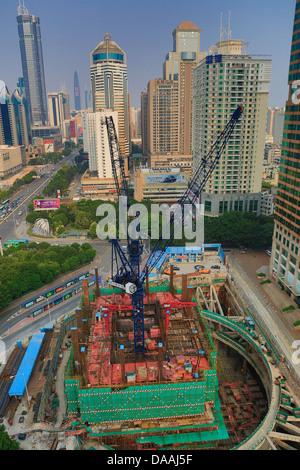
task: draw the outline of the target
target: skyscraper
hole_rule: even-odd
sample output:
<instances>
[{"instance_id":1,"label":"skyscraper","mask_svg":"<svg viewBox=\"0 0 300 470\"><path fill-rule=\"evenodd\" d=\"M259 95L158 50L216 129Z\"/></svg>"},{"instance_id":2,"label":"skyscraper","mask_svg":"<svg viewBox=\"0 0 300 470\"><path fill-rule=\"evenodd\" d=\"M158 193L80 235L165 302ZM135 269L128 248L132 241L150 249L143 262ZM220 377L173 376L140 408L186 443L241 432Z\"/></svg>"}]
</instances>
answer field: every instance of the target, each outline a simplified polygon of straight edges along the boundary
<instances>
[{"instance_id":1,"label":"skyscraper","mask_svg":"<svg viewBox=\"0 0 300 470\"><path fill-rule=\"evenodd\" d=\"M207 215L218 215L230 210L246 211L259 213L260 198L262 177L268 100L271 70L271 59L264 57L255 57L246 53L243 41L230 39L226 41L220 41L194 71L193 143L193 172L199 165L200 161L208 152L218 137L220 132L232 116L238 105L244 105L244 112L236 127L216 168L205 186L205 191L202 195L202 199Z\"/></svg>"},{"instance_id":2,"label":"skyscraper","mask_svg":"<svg viewBox=\"0 0 300 470\"><path fill-rule=\"evenodd\" d=\"M109 116L113 117L114 122L117 134L118 136L118 114L108 109L106 110L91 112L85 111L83 114L82 125L83 123L83 134L84 150L89 154L89 169L91 173L95 172L99 178L113 178L113 176L107 130L106 127L106 122L105 118Z\"/></svg>"},{"instance_id":3,"label":"skyscraper","mask_svg":"<svg viewBox=\"0 0 300 470\"><path fill-rule=\"evenodd\" d=\"M59 126L62 128L65 120L70 119L71 115L70 116L70 111L69 94L64 91L60 91L62 92L48 93L49 117L49 124L52 126Z\"/></svg>"},{"instance_id":4,"label":"skyscraper","mask_svg":"<svg viewBox=\"0 0 300 470\"><path fill-rule=\"evenodd\" d=\"M24 2L20 0L17 19L22 66L26 99L28 103L31 122L34 125L45 125L47 122L47 102L45 81L44 66L42 48L40 24L40 20L37 16L28 14L28 10L24 7Z\"/></svg>"},{"instance_id":5,"label":"skyscraper","mask_svg":"<svg viewBox=\"0 0 300 470\"><path fill-rule=\"evenodd\" d=\"M0 92L0 145L17 146L23 145L26 149L28 147L31 140L31 133L27 105L24 96L19 93L17 88L13 94L11 94L5 85Z\"/></svg>"},{"instance_id":6,"label":"skyscraper","mask_svg":"<svg viewBox=\"0 0 300 470\"><path fill-rule=\"evenodd\" d=\"M178 150L181 155L192 155L192 115L193 93L193 77L194 69L205 56L206 52L200 52L200 35L201 31L192 21L182 21L179 25L173 32L173 51L168 53L163 68L163 76L164 80L172 80L178 84Z\"/></svg>"},{"instance_id":7,"label":"skyscraper","mask_svg":"<svg viewBox=\"0 0 300 470\"><path fill-rule=\"evenodd\" d=\"M74 76L74 96L75 106L75 110L81 110L81 99L80 88L79 79L77 71L75 71Z\"/></svg>"},{"instance_id":8,"label":"skyscraper","mask_svg":"<svg viewBox=\"0 0 300 470\"><path fill-rule=\"evenodd\" d=\"M187 156L192 157L192 117L193 95L193 74L196 66L205 57L205 53L200 52L200 30L192 21L183 21L173 32L173 51L167 54L163 67L163 79L150 80L147 89L147 99L143 92L141 108L143 108L142 116L143 142L143 154L151 157L149 162L155 162L156 156L169 154ZM147 128L147 143L145 140L146 130ZM168 128L170 134L165 134ZM144 107L147 103L148 109Z\"/></svg>"},{"instance_id":9,"label":"skyscraper","mask_svg":"<svg viewBox=\"0 0 300 470\"><path fill-rule=\"evenodd\" d=\"M300 0L297 0L294 22L288 82L289 86L289 94L286 106L282 145L278 187L275 210L275 225L270 266L270 271L274 279L278 280L279 284L300 304L300 167L299 163L300 159L300 148L299 144L300 138L300 105L293 95L294 91L295 81L300 79L300 45L299 41L300 13Z\"/></svg>"},{"instance_id":10,"label":"skyscraper","mask_svg":"<svg viewBox=\"0 0 300 470\"><path fill-rule=\"evenodd\" d=\"M267 126L266 130L267 134L269 134L273 136L273 140L274 144L281 145L282 143L283 128L284 124L285 113L285 109L283 108L280 109L277 107L273 108L268 108L267 122Z\"/></svg>"},{"instance_id":11,"label":"skyscraper","mask_svg":"<svg viewBox=\"0 0 300 470\"><path fill-rule=\"evenodd\" d=\"M128 98L126 53L113 41L108 33L106 33L103 41L95 48L91 54L91 76L92 92L93 110L96 111L109 109L118 113L118 125L119 141L121 157L123 157L125 162L125 167L130 151L129 111Z\"/></svg>"}]
</instances>

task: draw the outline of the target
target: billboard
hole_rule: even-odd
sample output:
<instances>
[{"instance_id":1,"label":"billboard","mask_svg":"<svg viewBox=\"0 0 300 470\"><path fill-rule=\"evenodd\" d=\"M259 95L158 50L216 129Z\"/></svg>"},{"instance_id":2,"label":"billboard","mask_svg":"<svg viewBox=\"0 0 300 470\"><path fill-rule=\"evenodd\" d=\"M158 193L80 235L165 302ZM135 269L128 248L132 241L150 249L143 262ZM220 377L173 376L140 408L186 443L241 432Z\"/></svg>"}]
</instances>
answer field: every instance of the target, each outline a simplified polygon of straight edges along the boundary
<instances>
[{"instance_id":1,"label":"billboard","mask_svg":"<svg viewBox=\"0 0 300 470\"><path fill-rule=\"evenodd\" d=\"M162 173L162 174L151 175L147 175L146 178L146 185L151 184L168 184L172 183L177 184L186 184L186 175L181 173L175 174L166 173Z\"/></svg>"},{"instance_id":2,"label":"billboard","mask_svg":"<svg viewBox=\"0 0 300 470\"><path fill-rule=\"evenodd\" d=\"M75 121L70 121L70 136L71 138L75 138L76 136L76 128Z\"/></svg>"},{"instance_id":3,"label":"billboard","mask_svg":"<svg viewBox=\"0 0 300 470\"><path fill-rule=\"evenodd\" d=\"M51 199L47 200L34 200L34 210L38 210L36 211L43 210L56 210L60 208L60 201L57 199Z\"/></svg>"},{"instance_id":4,"label":"billboard","mask_svg":"<svg viewBox=\"0 0 300 470\"><path fill-rule=\"evenodd\" d=\"M44 140L44 149L45 153L50 153L54 152L54 141L53 139L51 140Z\"/></svg>"}]
</instances>

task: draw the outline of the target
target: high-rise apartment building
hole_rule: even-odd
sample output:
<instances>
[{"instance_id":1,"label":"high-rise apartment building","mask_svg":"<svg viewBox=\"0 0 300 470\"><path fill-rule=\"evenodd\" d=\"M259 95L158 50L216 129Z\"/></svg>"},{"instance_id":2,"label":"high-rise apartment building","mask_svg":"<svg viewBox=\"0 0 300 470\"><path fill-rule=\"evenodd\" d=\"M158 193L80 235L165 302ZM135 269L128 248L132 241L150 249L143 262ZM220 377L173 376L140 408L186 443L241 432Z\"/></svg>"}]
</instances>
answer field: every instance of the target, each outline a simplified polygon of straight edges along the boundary
<instances>
[{"instance_id":1,"label":"high-rise apartment building","mask_svg":"<svg viewBox=\"0 0 300 470\"><path fill-rule=\"evenodd\" d=\"M82 117L83 135L84 151L88 153L89 159L89 169L91 173L96 173L98 178L113 178L113 176L107 130L106 123L106 116L112 116L116 130L117 136L119 135L118 128L119 130L118 121L118 113L111 110L100 110L102 111L90 112L84 112Z\"/></svg>"},{"instance_id":2,"label":"high-rise apartment building","mask_svg":"<svg viewBox=\"0 0 300 470\"><path fill-rule=\"evenodd\" d=\"M24 3L19 3L17 20L22 66L25 92L25 96L28 103L31 122L35 126L47 124L47 102L45 81L44 66L42 48L40 24L40 20L37 16L28 14L28 10L25 8Z\"/></svg>"},{"instance_id":3,"label":"high-rise apartment building","mask_svg":"<svg viewBox=\"0 0 300 470\"><path fill-rule=\"evenodd\" d=\"M170 80L155 79L148 82L147 93L147 104L148 148L148 154L152 155L154 154L163 155L179 153L178 125L178 82Z\"/></svg>"},{"instance_id":4,"label":"high-rise apartment building","mask_svg":"<svg viewBox=\"0 0 300 470\"><path fill-rule=\"evenodd\" d=\"M74 96L75 110L81 110L81 97L80 88L79 79L77 71L75 71L74 76Z\"/></svg>"},{"instance_id":5,"label":"high-rise apartment building","mask_svg":"<svg viewBox=\"0 0 300 470\"><path fill-rule=\"evenodd\" d=\"M300 36L299 32L300 24L300 0L297 0L296 7L292 40L289 74L288 80L289 88L289 96L286 105L279 176L278 187L275 210L275 225L270 266L270 271L274 279L278 280L279 282L294 299L300 303L300 162L300 105L293 94L299 87L296 81L300 79Z\"/></svg>"},{"instance_id":6,"label":"high-rise apartment building","mask_svg":"<svg viewBox=\"0 0 300 470\"><path fill-rule=\"evenodd\" d=\"M230 119L233 113L239 105L244 106L244 112L237 125L215 170L206 185L201 201L205 206L206 215L218 215L231 210L247 211L259 213L260 197L262 180L266 125L271 69L271 59L264 57L257 57L246 54L244 41L229 40L219 42L214 49L214 53L207 56L194 71L193 143L193 172L198 166L201 158L205 156L218 137L220 132Z\"/></svg>"},{"instance_id":7,"label":"high-rise apartment building","mask_svg":"<svg viewBox=\"0 0 300 470\"><path fill-rule=\"evenodd\" d=\"M173 51L168 53L163 68L163 76L164 80L172 80L178 84L178 139L179 153L183 155L192 155L192 115L193 93L193 77L194 69L205 56L206 52L200 52L200 37L201 29L197 28L193 22L189 21L182 21L179 25L173 32Z\"/></svg>"},{"instance_id":8,"label":"high-rise apartment building","mask_svg":"<svg viewBox=\"0 0 300 470\"><path fill-rule=\"evenodd\" d=\"M130 152L129 108L128 101L127 66L125 52L113 41L108 33L106 33L103 41L95 48L91 54L91 76L92 90L93 112L109 109L117 113L118 119L118 128L119 142L121 157L125 160L125 165Z\"/></svg>"},{"instance_id":9,"label":"high-rise apartment building","mask_svg":"<svg viewBox=\"0 0 300 470\"><path fill-rule=\"evenodd\" d=\"M174 153L178 155L192 156L192 115L193 93L193 77L194 69L205 56L205 52L200 52L200 30L192 21L183 21L173 32L173 51L167 54L163 67L163 79L151 80L148 85L147 94L147 100L149 108L145 111L146 98L143 92L142 97L142 125L143 153L151 157L154 155ZM165 129L171 129L172 135L164 136ZM144 140L147 131L147 141ZM170 105L168 110L168 100Z\"/></svg>"}]
</instances>

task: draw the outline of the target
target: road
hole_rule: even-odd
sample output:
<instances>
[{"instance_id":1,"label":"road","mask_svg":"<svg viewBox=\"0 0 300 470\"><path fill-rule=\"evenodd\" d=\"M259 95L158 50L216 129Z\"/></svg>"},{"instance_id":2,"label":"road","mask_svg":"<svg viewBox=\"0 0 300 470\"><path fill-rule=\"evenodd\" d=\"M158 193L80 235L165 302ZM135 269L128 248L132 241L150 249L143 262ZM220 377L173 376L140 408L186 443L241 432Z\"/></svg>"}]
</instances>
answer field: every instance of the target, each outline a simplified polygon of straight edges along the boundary
<instances>
[{"instance_id":1,"label":"road","mask_svg":"<svg viewBox=\"0 0 300 470\"><path fill-rule=\"evenodd\" d=\"M266 301L256 288L252 282L235 260L230 256L230 266L229 271L234 282L242 294L245 303L249 308L254 317L258 322L270 341L277 351L279 355L284 355L288 369L292 374L297 382L300 383L300 364L295 363L293 359L293 354L295 351L292 347L294 340L284 324L275 312L270 307Z\"/></svg>"},{"instance_id":2,"label":"road","mask_svg":"<svg viewBox=\"0 0 300 470\"><path fill-rule=\"evenodd\" d=\"M18 206L5 218L0 223L0 235L2 238L2 246L8 240L17 238L17 229L20 224L26 224L25 219L29 202L38 196L42 195L43 189L48 185L50 181L64 164L68 164L73 162L76 155L78 154L78 150L76 150L52 167L52 173L44 175L41 179L37 179L27 186L22 188L10 198L10 201L15 201L20 195L23 199L19 206ZM22 211L22 216L17 216L20 210Z\"/></svg>"},{"instance_id":3,"label":"road","mask_svg":"<svg viewBox=\"0 0 300 470\"><path fill-rule=\"evenodd\" d=\"M80 304L82 291L57 306L50 309L33 318L28 316L38 309L46 305L48 302L42 302L27 310L23 309L19 310L19 301L10 306L1 313L0 322L0 338L4 343L7 351L18 341L24 341L32 335L39 332L41 327L46 323L53 322L60 317L70 315ZM111 259L111 245L106 242L100 242L98 248L98 256L96 261L98 265L98 272L102 282L102 287L106 287L107 283L106 279L110 272L111 267L110 263ZM50 290L54 286L66 283L67 281L77 276L75 272L55 281L51 285L45 286L37 291L22 298L20 302L44 293ZM92 279L94 278L94 266L82 268L83 271L89 271ZM63 291L64 295L83 284L79 281L77 284ZM59 293L58 295L51 297L51 301L59 297ZM90 287L91 291L95 286Z\"/></svg>"}]
</instances>

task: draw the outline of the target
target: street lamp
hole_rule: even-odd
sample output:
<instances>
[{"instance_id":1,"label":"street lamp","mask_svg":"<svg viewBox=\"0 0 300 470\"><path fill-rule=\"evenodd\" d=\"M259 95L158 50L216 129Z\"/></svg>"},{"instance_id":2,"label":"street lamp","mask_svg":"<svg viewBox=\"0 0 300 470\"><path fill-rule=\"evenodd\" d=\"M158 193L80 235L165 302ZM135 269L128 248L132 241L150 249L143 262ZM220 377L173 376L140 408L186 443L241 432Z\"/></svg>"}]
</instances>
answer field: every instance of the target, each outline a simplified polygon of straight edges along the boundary
<instances>
[{"instance_id":1,"label":"street lamp","mask_svg":"<svg viewBox=\"0 0 300 470\"><path fill-rule=\"evenodd\" d=\"M25 376L23 372L20 373L13 376L10 376L10 379L12 379L20 375L24 376L23 377L26 391L28 406L29 409L30 407L30 400L27 387Z\"/></svg>"}]
</instances>

